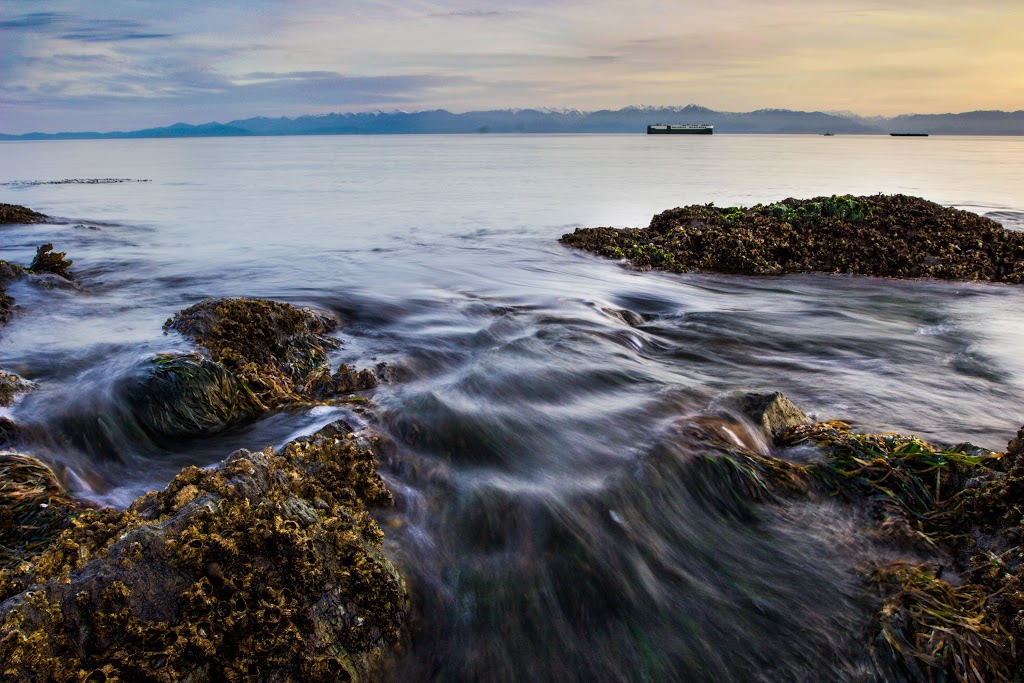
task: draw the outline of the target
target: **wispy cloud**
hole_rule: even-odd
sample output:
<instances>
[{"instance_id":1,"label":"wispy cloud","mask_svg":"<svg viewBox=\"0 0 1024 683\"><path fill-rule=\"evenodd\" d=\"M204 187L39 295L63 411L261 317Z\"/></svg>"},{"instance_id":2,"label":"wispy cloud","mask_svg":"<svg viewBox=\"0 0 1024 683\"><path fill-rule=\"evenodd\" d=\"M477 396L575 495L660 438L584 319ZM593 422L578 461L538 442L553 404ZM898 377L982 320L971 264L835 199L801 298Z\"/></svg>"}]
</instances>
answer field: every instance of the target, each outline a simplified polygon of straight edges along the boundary
<instances>
[{"instance_id":1,"label":"wispy cloud","mask_svg":"<svg viewBox=\"0 0 1024 683\"><path fill-rule=\"evenodd\" d=\"M663 0L564 0L558 4L540 0L366 0L356 4L326 0L231 0L142 2L138 0L8 0L0 3L0 126L5 132L76 127L88 115L98 128L155 126L173 119L194 121L382 107L472 109L542 106L613 108L635 103L671 105L695 101L718 109L745 110L767 107L852 110L867 114L1024 107L1024 59L1017 28L1024 23L1024 6L1017 0L931 0L836 0L823 8L817 0L732 0L668 7Z\"/></svg>"}]
</instances>

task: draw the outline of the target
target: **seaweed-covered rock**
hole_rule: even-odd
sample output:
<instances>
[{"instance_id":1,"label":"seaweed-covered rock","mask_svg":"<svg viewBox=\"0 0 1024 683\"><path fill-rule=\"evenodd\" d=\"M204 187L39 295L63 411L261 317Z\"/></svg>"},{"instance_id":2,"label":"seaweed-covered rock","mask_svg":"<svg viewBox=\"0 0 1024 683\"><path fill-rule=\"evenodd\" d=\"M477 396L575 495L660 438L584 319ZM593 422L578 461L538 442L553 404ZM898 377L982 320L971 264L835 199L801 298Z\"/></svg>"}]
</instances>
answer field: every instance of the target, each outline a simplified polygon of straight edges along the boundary
<instances>
[{"instance_id":1,"label":"seaweed-covered rock","mask_svg":"<svg viewBox=\"0 0 1024 683\"><path fill-rule=\"evenodd\" d=\"M1024 491L1024 427L1010 443L1006 456L965 444L947 448L933 446L911 435L855 433L848 424L836 421L808 425L799 419L774 436L781 458L744 447L741 424L723 425L715 418L681 420L673 429L673 438L690 441L687 477L701 499L740 520L757 520L753 505L785 503L786 499L835 497L866 514L865 536L886 547L925 552L954 568L960 579L947 581L939 564L903 561L883 562L860 569L879 602L870 649L881 678L903 680L944 680L974 683L1015 680L1014 673L1022 670L1021 647L1024 642L1024 558L1020 544L1024 519L1020 504ZM781 395L745 395L756 419L760 407L779 403ZM797 445L803 450L797 460L786 460L787 449ZM819 456L807 458L806 444L818 444ZM1009 461L1001 472L1001 460Z\"/></svg>"},{"instance_id":2,"label":"seaweed-covered rock","mask_svg":"<svg viewBox=\"0 0 1024 683\"><path fill-rule=\"evenodd\" d=\"M163 354L144 361L119 389L123 401L137 421L151 434L172 437L210 434L221 430L230 423L251 418L268 409L244 383L221 364L195 353L178 355Z\"/></svg>"},{"instance_id":3,"label":"seaweed-covered rock","mask_svg":"<svg viewBox=\"0 0 1024 683\"><path fill-rule=\"evenodd\" d=\"M33 383L23 378L16 374L0 370L0 406L9 406L13 401L15 396L19 393L33 389Z\"/></svg>"},{"instance_id":4,"label":"seaweed-covered rock","mask_svg":"<svg viewBox=\"0 0 1024 683\"><path fill-rule=\"evenodd\" d=\"M391 503L391 497L375 471L372 442L337 423L309 437L293 441L279 451L237 452L213 469L186 468L163 491L147 494L125 511L85 511L35 562L0 574L0 673L5 679L27 681L129 680L134 681L322 681L365 680L404 635L408 600L401 576L381 551L382 534L366 507Z\"/></svg>"},{"instance_id":5,"label":"seaweed-covered rock","mask_svg":"<svg viewBox=\"0 0 1024 683\"><path fill-rule=\"evenodd\" d=\"M7 294L6 289L3 285L2 280L0 280L0 328L10 320L15 304L15 300Z\"/></svg>"},{"instance_id":6,"label":"seaweed-covered rock","mask_svg":"<svg viewBox=\"0 0 1024 683\"><path fill-rule=\"evenodd\" d=\"M673 209L654 216L647 229L581 228L561 238L562 243L612 258L627 258L635 267L677 271L701 271L758 275L803 272L849 273L894 277L931 277L944 279L1024 282L1024 233L1007 230L990 219L905 195L819 197L803 200L789 198L776 204L721 208L708 204Z\"/></svg>"},{"instance_id":7,"label":"seaweed-covered rock","mask_svg":"<svg viewBox=\"0 0 1024 683\"><path fill-rule=\"evenodd\" d=\"M67 525L71 515L83 507L65 493L51 469L33 457L13 453L0 453L0 570L14 567L29 560L48 546L52 541ZM0 577L0 593L3 589L3 579ZM1 430L8 425L0 425Z\"/></svg>"},{"instance_id":8,"label":"seaweed-covered rock","mask_svg":"<svg viewBox=\"0 0 1024 683\"><path fill-rule=\"evenodd\" d=\"M68 280L74 279L69 270L74 261L67 259L65 252L55 252L52 244L47 243L37 247L37 252L29 268L32 273L38 274L51 273Z\"/></svg>"},{"instance_id":9,"label":"seaweed-covered rock","mask_svg":"<svg viewBox=\"0 0 1024 683\"><path fill-rule=\"evenodd\" d=\"M265 406L272 407L287 401L306 399L323 386L330 386L330 363L326 350L338 347L338 342L326 335L337 328L337 321L308 309L300 309L285 303L261 299L236 298L232 299L209 299L180 312L165 323L164 329L177 331L209 352L212 358L240 379Z\"/></svg>"},{"instance_id":10,"label":"seaweed-covered rock","mask_svg":"<svg viewBox=\"0 0 1024 683\"><path fill-rule=\"evenodd\" d=\"M23 206L3 203L0 203L0 225L5 224L24 224L41 223L47 221L49 217L43 214L34 211Z\"/></svg>"}]
</instances>

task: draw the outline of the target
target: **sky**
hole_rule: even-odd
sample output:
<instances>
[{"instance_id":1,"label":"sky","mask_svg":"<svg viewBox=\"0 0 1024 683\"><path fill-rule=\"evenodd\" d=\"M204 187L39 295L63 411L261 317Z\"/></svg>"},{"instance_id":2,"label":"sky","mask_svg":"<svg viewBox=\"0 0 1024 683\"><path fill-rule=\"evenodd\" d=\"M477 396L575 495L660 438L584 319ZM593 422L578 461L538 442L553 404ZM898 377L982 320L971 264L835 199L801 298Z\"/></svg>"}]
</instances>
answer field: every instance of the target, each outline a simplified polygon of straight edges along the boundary
<instances>
[{"instance_id":1,"label":"sky","mask_svg":"<svg viewBox=\"0 0 1024 683\"><path fill-rule=\"evenodd\" d=\"M662 2L639 0L461 2L457 1L193 0L3 0L0 4L0 133L131 130L180 122L199 123L263 116L290 116L333 112L447 109L451 111L533 107L614 109L637 104L676 106L694 103L724 112L776 108L878 115L1024 109L1024 3L1019 0L717 0Z\"/></svg>"}]
</instances>

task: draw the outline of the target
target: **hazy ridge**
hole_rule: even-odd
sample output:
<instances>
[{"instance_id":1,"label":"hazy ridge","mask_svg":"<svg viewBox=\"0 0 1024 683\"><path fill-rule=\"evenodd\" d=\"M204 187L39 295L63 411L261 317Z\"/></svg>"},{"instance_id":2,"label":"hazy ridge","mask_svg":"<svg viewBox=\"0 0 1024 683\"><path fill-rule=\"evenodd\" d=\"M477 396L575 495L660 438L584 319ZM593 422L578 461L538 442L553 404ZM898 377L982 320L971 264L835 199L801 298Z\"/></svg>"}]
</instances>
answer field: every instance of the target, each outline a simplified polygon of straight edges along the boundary
<instances>
[{"instance_id":1,"label":"hazy ridge","mask_svg":"<svg viewBox=\"0 0 1024 683\"><path fill-rule=\"evenodd\" d=\"M442 109L416 112L341 113L274 118L260 117L195 125L180 123L169 126L131 131L38 133L15 135L0 134L0 140L203 137L247 136L377 134L560 133L642 133L650 123L704 123L714 125L717 133L812 134L830 132L836 134L886 134L892 132L921 132L936 135L1024 135L1024 111L977 111L954 114L911 114L892 117L862 117L855 114L795 111L782 109L763 109L750 112L721 112L695 105L682 107L632 106L617 110L580 111L576 110L516 109L477 111L456 114Z\"/></svg>"}]
</instances>

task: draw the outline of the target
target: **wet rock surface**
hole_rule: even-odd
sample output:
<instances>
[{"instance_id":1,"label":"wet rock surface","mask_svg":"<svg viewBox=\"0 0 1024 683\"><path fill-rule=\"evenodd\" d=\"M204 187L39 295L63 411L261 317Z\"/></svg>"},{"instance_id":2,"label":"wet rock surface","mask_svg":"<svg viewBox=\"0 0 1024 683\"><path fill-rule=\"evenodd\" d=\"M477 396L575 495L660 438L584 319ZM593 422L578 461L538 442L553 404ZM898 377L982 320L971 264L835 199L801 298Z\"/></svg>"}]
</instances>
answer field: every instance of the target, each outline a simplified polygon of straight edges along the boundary
<instances>
[{"instance_id":1,"label":"wet rock surface","mask_svg":"<svg viewBox=\"0 0 1024 683\"><path fill-rule=\"evenodd\" d=\"M261 299L235 298L207 300L181 311L165 323L164 330L178 332L201 348L204 353L164 354L143 361L117 389L137 421L153 437L199 436L214 433L233 423L247 422L266 412L289 405L319 403L375 387L378 381L372 369L357 370L343 363L332 375L328 351L340 347L339 341L327 335L339 326L336 320L310 309L300 309L285 303Z\"/></svg>"},{"instance_id":2,"label":"wet rock surface","mask_svg":"<svg viewBox=\"0 0 1024 683\"><path fill-rule=\"evenodd\" d=\"M123 513L108 509L84 512L36 559L0 573L0 661L5 679L29 681L125 680L142 681L325 681L362 680L372 675L386 655L403 637L408 606L404 582L381 550L383 534L366 509L391 503L391 496L376 473L373 441L337 422L310 437L295 440L276 452L238 451L213 469L186 468L162 491L145 495Z\"/></svg>"},{"instance_id":3,"label":"wet rock surface","mask_svg":"<svg viewBox=\"0 0 1024 683\"><path fill-rule=\"evenodd\" d=\"M1003 229L998 223L969 212L948 208L919 198L902 195L846 196L787 199L778 203L747 208L697 205L673 209L654 216L647 229L580 228L560 239L565 244L611 258L626 259L635 267L679 272L694 271L760 275L806 272L843 273L906 278L925 277L960 280L981 280L1024 283L1024 233Z\"/></svg>"},{"instance_id":4,"label":"wet rock surface","mask_svg":"<svg viewBox=\"0 0 1024 683\"><path fill-rule=\"evenodd\" d=\"M308 399L315 392L331 385L330 366L327 350L339 347L337 340L326 336L338 327L338 321L309 309L300 309L285 303L261 299L236 298L232 299L210 299L183 310L165 323L164 329L176 331L208 351L212 359L240 379L260 402L270 407L292 400Z\"/></svg>"},{"instance_id":5,"label":"wet rock surface","mask_svg":"<svg viewBox=\"0 0 1024 683\"><path fill-rule=\"evenodd\" d=\"M865 539L917 560L876 561L853 569L864 577L866 586L876 597L878 607L868 645L879 676L885 680L941 680L977 683L1014 680L1024 668L1021 647L1024 643L1024 557L1019 546L1024 520L1019 501L1024 500L1024 426L1002 455L967 444L945 447L934 446L915 437L889 433L862 435L841 421L810 423L782 394L751 394L730 399L755 429L774 433L770 454L745 445L743 424L722 425L714 418L712 428L690 418L674 428L674 438L699 442L702 453L689 464L696 491L714 491L707 501L741 520L756 519L755 506L798 500L837 498L866 516ZM760 420L782 404L789 416L774 430ZM814 445L817 455L808 459L806 448Z\"/></svg>"},{"instance_id":6,"label":"wet rock surface","mask_svg":"<svg viewBox=\"0 0 1024 683\"><path fill-rule=\"evenodd\" d=\"M50 217L23 206L3 203L0 203L0 225L7 224L26 224L46 222Z\"/></svg>"}]
</instances>

